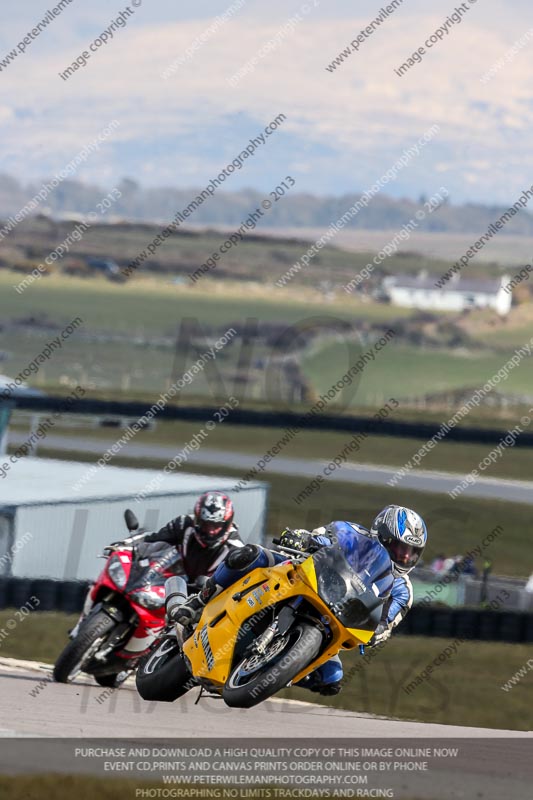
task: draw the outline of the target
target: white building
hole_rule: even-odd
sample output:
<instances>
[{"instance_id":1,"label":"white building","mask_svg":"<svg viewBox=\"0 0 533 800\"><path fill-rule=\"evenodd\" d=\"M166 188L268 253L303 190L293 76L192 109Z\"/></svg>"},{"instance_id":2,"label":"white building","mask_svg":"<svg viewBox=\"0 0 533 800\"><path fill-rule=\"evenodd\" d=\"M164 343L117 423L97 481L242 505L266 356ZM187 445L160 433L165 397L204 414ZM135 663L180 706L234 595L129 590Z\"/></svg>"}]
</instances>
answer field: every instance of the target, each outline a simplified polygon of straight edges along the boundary
<instances>
[{"instance_id":1,"label":"white building","mask_svg":"<svg viewBox=\"0 0 533 800\"><path fill-rule=\"evenodd\" d=\"M507 274L496 280L474 280L452 279L441 288L435 287L435 278L422 275L418 277L410 276L389 276L383 282L383 287L392 304L400 306L427 310L460 312L470 309L490 308L503 316L510 312L512 301L512 293L503 291L510 278Z\"/></svg>"},{"instance_id":2,"label":"white building","mask_svg":"<svg viewBox=\"0 0 533 800\"><path fill-rule=\"evenodd\" d=\"M183 473L164 475L158 471L107 466L91 476L79 491L73 491L73 486L85 477L91 464L27 457L16 462L0 480L0 575L61 580L79 580L94 579L104 564L97 557L104 546L128 536L123 517L124 510L129 507L135 512L142 526L150 530L157 530L178 514L192 512L195 500L204 491L215 489L227 492L233 500L236 520L243 540L263 543L266 532L267 483L250 482L241 491L234 493L235 478ZM135 497L161 474L163 479L159 488L138 502Z\"/></svg>"}]
</instances>

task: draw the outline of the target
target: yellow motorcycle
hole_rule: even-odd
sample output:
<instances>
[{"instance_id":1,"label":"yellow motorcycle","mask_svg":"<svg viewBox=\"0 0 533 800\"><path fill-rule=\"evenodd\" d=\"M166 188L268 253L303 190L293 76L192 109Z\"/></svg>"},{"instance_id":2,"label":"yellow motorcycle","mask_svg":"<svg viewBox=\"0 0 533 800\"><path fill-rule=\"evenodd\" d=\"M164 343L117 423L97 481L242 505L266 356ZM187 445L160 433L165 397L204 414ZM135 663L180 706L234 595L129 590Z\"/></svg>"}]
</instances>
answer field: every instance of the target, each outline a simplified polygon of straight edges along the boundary
<instances>
[{"instance_id":1,"label":"yellow motorcycle","mask_svg":"<svg viewBox=\"0 0 533 800\"><path fill-rule=\"evenodd\" d=\"M137 688L143 699L173 701L195 686L199 686L222 697L229 707L249 708L269 698L282 688L300 681L342 650L350 650L370 640L380 620L384 604L390 594L393 582L391 562L386 550L379 542L352 529L349 553L336 541L310 555L283 547L275 540L273 549L286 558L274 566L254 569L208 602L197 625L185 631L169 631L140 663L137 673ZM186 596L183 578L174 577L167 580L167 597L173 595L175 603L183 602Z\"/></svg>"}]
</instances>

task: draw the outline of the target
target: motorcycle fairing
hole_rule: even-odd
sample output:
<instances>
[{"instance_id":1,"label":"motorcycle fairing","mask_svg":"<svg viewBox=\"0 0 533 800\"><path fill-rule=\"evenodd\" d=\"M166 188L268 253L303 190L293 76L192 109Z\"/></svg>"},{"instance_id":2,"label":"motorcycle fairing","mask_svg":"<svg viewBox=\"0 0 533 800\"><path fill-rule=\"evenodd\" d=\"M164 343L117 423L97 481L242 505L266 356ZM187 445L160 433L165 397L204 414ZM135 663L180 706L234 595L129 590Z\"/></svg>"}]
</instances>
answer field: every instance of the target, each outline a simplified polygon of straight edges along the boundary
<instances>
[{"instance_id":1,"label":"motorcycle fairing","mask_svg":"<svg viewBox=\"0 0 533 800\"><path fill-rule=\"evenodd\" d=\"M222 688L229 677L239 639L249 631L245 624L260 613L266 616L275 605L300 597L316 609L318 617L328 621L330 637L326 648L322 650L315 660L294 678L295 683L327 661L342 649L351 649L370 640L374 629L348 628L335 616L335 612L322 597L318 586L321 569L319 558L318 575L314 559L318 557L318 552L297 565L287 561L272 567L256 569L211 600L204 610L195 633L183 644L183 653L195 678L208 680L212 685ZM384 598L373 590L373 601L376 608L381 608ZM342 558L342 569L352 571L343 555L336 552L334 559ZM367 581L372 579L372 572L368 569ZM368 559L363 559L362 564L366 568Z\"/></svg>"}]
</instances>

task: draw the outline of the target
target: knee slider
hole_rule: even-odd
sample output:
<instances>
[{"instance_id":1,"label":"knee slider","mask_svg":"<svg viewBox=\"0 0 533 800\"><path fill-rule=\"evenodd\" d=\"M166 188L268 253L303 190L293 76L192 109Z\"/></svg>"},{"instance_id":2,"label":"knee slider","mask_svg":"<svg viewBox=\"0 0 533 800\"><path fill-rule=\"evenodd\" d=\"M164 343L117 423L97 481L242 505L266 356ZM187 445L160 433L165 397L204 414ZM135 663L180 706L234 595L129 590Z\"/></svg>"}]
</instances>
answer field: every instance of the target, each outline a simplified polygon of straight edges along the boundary
<instances>
[{"instance_id":1,"label":"knee slider","mask_svg":"<svg viewBox=\"0 0 533 800\"><path fill-rule=\"evenodd\" d=\"M339 682L343 676L343 668L339 658L334 658L319 667L317 671L322 682L327 685L328 684Z\"/></svg>"}]
</instances>

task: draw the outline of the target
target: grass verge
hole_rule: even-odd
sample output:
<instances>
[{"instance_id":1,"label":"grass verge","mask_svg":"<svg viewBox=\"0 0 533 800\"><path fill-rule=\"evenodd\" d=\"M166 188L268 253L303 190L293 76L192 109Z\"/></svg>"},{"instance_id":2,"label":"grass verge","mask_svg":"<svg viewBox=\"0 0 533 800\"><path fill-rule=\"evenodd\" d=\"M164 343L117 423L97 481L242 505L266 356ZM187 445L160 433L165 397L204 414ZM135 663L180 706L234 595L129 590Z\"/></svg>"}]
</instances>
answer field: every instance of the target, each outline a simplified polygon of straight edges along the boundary
<instances>
[{"instance_id":1,"label":"grass verge","mask_svg":"<svg viewBox=\"0 0 533 800\"><path fill-rule=\"evenodd\" d=\"M154 793L153 797L166 796L161 792L170 790L162 784L148 783L124 779L106 779L78 776L40 775L23 777L0 777L0 799L21 800L70 800L74 797L79 800L132 800L139 796L136 791L141 788L160 790L160 795ZM235 800L249 800L251 796L262 800L276 796L271 788L263 787L258 794L251 794L251 788L232 790L231 797ZM187 786L173 787L183 792L179 797L188 798L201 797L202 784L197 786L187 792ZM204 786L204 796L224 797L223 789L215 794L207 794L210 787ZM333 796L329 794L318 800Z\"/></svg>"},{"instance_id":2,"label":"grass verge","mask_svg":"<svg viewBox=\"0 0 533 800\"><path fill-rule=\"evenodd\" d=\"M395 718L440 724L528 731L533 729L533 672L527 676L507 693L501 688L531 657L531 646L471 641L458 645L455 654L436 667L426 680L410 691L408 685L452 643L445 639L395 635L368 663L356 652L345 653L342 658L345 675L342 692L334 697L323 698L313 694L314 701L327 706ZM283 692L288 698L308 700L308 691L295 688ZM372 649L367 649L367 655L372 654Z\"/></svg>"},{"instance_id":3,"label":"grass verge","mask_svg":"<svg viewBox=\"0 0 533 800\"><path fill-rule=\"evenodd\" d=\"M79 800L122 800L135 799L137 790L140 786L140 782L134 780L114 779L104 779L96 777L63 775L51 775L18 776L14 777L0 776L0 799L5 800L71 800L75 798ZM163 788L161 784L143 784L142 788Z\"/></svg>"},{"instance_id":4,"label":"grass verge","mask_svg":"<svg viewBox=\"0 0 533 800\"><path fill-rule=\"evenodd\" d=\"M79 616L57 612L42 612L34 611L11 629L8 636L0 642L0 657L12 658L49 663L53 663L67 643L68 639L68 632L75 624ZM14 609L1 609L0 614L0 629L9 630L8 621L15 619Z\"/></svg>"}]
</instances>

